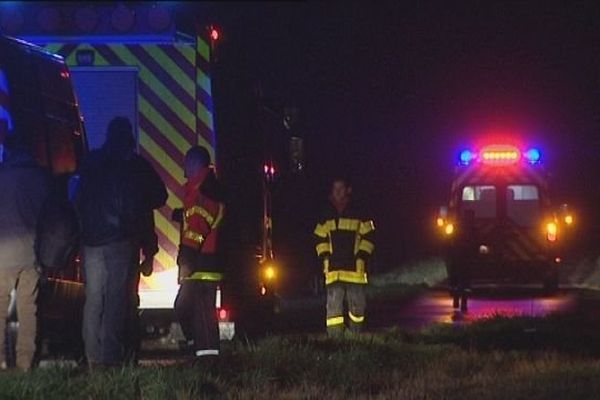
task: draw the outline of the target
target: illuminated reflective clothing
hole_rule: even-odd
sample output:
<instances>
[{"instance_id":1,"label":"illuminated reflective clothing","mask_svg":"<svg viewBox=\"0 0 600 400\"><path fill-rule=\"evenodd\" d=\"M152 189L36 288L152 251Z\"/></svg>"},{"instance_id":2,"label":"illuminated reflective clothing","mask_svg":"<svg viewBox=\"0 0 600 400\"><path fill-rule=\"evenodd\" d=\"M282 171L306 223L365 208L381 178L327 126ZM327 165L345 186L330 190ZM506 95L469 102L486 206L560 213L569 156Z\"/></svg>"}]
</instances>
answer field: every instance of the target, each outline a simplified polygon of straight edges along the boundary
<instances>
[{"instance_id":1,"label":"illuminated reflective clothing","mask_svg":"<svg viewBox=\"0 0 600 400\"><path fill-rule=\"evenodd\" d=\"M223 272L217 258L217 244L218 228L222 221L225 209L215 176L211 169L206 168L186 183L181 230L181 242L178 259L180 281L181 285L175 303L175 311L189 346L193 348L195 357L218 356L220 349L219 332L215 301L218 282L223 278Z\"/></svg>"},{"instance_id":2,"label":"illuminated reflective clothing","mask_svg":"<svg viewBox=\"0 0 600 400\"><path fill-rule=\"evenodd\" d=\"M200 265L193 265L192 275L188 279L219 281L222 277L222 271L216 260L218 228L222 221L225 209L219 194L215 193L216 179L211 169L207 168L186 182L185 189L182 230L181 235L181 245L194 250L199 254L197 261Z\"/></svg>"},{"instance_id":3,"label":"illuminated reflective clothing","mask_svg":"<svg viewBox=\"0 0 600 400\"><path fill-rule=\"evenodd\" d=\"M313 232L316 238L316 253L322 261L327 285L337 281L351 283L364 284L368 283L366 266L375 248L373 238L375 228L372 220L365 217L354 209L351 204L346 205L339 213L334 205L330 203Z\"/></svg>"},{"instance_id":4,"label":"illuminated reflective clothing","mask_svg":"<svg viewBox=\"0 0 600 400\"><path fill-rule=\"evenodd\" d=\"M351 331L359 332L364 324L365 318L366 299L364 287L368 281L366 268L369 260L374 251L373 237L375 228L372 220L364 217L349 204L336 206L331 203L317 225L314 232L316 239L316 251L323 264L324 271L327 288L327 318L326 323L328 332L332 337L343 333L346 323ZM344 316L344 303L347 303L348 315Z\"/></svg>"}]
</instances>

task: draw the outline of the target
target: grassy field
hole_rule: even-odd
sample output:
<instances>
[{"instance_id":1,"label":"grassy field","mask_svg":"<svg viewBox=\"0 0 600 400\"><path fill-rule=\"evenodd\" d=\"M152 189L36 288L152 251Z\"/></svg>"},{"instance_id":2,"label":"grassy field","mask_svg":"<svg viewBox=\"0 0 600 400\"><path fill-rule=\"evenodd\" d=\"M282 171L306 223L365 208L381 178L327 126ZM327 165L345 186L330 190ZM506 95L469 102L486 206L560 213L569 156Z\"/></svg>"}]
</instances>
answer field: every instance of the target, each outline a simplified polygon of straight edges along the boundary
<instances>
[{"instance_id":1,"label":"grassy field","mask_svg":"<svg viewBox=\"0 0 600 400\"><path fill-rule=\"evenodd\" d=\"M440 326L418 333L408 333L397 330L332 341L322 336L302 336L272 337L251 343L235 342L226 344L222 358L216 368L175 366L163 367L126 368L93 373L77 369L37 370L29 374L9 373L0 374L0 399L183 399L221 398L242 399L337 399L360 398L389 399L600 399L600 345L597 340L600 324L592 319L579 317L550 317L544 319L500 318L479 322L467 327Z\"/></svg>"}]
</instances>

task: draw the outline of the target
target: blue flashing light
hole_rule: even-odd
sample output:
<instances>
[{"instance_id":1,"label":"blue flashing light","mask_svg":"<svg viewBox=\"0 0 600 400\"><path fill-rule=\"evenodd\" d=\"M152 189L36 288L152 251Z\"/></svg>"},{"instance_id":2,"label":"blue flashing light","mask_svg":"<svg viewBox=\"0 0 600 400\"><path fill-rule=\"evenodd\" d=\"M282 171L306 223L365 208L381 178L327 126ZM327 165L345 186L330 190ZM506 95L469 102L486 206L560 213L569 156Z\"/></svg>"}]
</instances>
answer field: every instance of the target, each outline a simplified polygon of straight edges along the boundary
<instances>
[{"instance_id":1,"label":"blue flashing light","mask_svg":"<svg viewBox=\"0 0 600 400\"><path fill-rule=\"evenodd\" d=\"M460 163L463 165L468 165L475 159L476 155L476 154L469 150L463 150L460 154Z\"/></svg>"},{"instance_id":2,"label":"blue flashing light","mask_svg":"<svg viewBox=\"0 0 600 400\"><path fill-rule=\"evenodd\" d=\"M536 164L536 163L540 162L541 156L540 151L537 149L533 148L531 149L530 149L524 154L526 159L532 164Z\"/></svg>"}]
</instances>

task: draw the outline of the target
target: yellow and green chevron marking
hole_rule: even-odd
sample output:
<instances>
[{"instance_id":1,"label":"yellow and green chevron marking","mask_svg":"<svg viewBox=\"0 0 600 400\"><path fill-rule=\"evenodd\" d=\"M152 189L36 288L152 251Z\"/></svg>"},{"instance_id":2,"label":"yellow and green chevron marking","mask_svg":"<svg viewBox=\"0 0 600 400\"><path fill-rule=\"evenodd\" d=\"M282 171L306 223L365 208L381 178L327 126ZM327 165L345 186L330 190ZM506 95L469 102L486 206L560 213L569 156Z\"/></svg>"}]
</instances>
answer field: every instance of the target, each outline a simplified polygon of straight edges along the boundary
<instances>
[{"instance_id":1,"label":"yellow and green chevron marking","mask_svg":"<svg viewBox=\"0 0 600 400\"><path fill-rule=\"evenodd\" d=\"M45 46L47 50L63 56L68 66L77 66L76 51L86 49L95 51L94 67L123 66L138 68L139 146L141 154L150 161L166 183L169 194L167 205L155 213L160 251L156 258L159 271L176 267L177 245L179 241L179 227L170 220L171 210L180 206L184 181L182 168L185 151L196 143L208 148L214 161L215 142L209 61L210 53L208 44L200 37L195 43L157 44L122 44L52 43ZM148 289L154 289L153 279L147 279L142 282Z\"/></svg>"}]
</instances>

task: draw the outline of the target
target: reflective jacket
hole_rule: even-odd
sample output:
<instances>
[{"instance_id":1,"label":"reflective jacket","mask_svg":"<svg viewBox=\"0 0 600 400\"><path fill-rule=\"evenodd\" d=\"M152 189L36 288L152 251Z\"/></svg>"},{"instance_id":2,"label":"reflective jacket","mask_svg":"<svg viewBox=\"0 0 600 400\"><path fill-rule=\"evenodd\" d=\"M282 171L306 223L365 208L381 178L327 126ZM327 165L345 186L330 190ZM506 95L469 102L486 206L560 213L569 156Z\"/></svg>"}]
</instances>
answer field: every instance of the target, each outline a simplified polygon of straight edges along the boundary
<instances>
[{"instance_id":1,"label":"reflective jacket","mask_svg":"<svg viewBox=\"0 0 600 400\"><path fill-rule=\"evenodd\" d=\"M361 284L367 284L367 264L375 248L373 238L375 228L373 221L360 213L350 204L346 205L340 213L331 203L323 214L314 231L316 242L316 253L322 261L327 285L337 281Z\"/></svg>"},{"instance_id":2,"label":"reflective jacket","mask_svg":"<svg viewBox=\"0 0 600 400\"><path fill-rule=\"evenodd\" d=\"M218 184L212 170L207 167L195 177L189 179L185 186L183 217L180 254L189 259L188 263L192 268L191 275L186 279L216 281L222 280L222 269L217 261L217 251L218 229L224 217L225 208L221 194L217 188ZM191 254L190 250L194 250L193 254L185 255L186 251Z\"/></svg>"}]
</instances>

